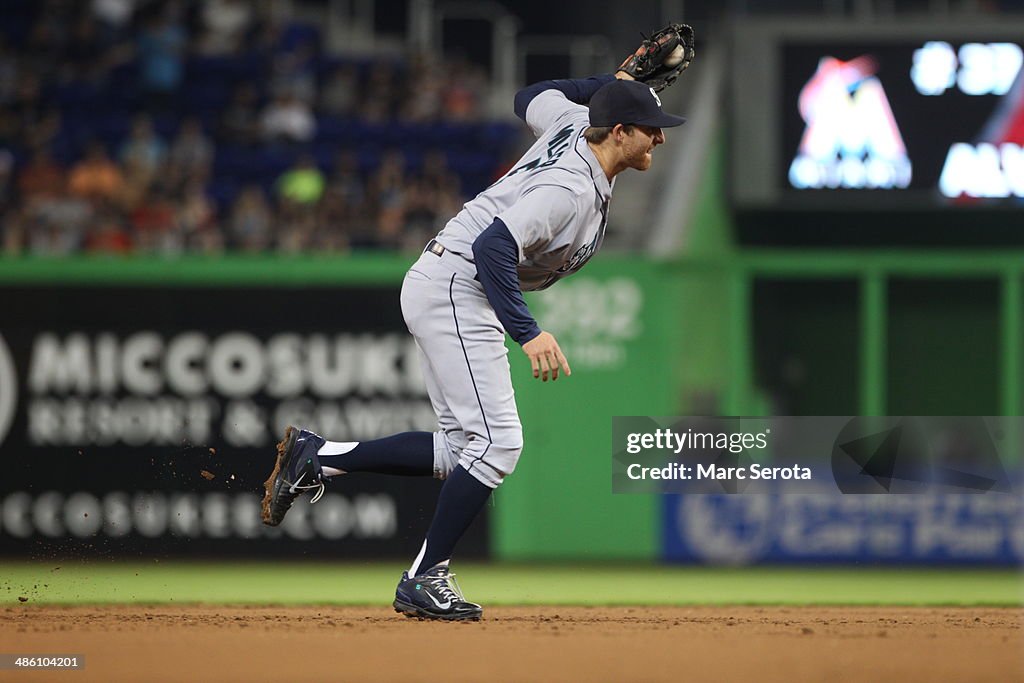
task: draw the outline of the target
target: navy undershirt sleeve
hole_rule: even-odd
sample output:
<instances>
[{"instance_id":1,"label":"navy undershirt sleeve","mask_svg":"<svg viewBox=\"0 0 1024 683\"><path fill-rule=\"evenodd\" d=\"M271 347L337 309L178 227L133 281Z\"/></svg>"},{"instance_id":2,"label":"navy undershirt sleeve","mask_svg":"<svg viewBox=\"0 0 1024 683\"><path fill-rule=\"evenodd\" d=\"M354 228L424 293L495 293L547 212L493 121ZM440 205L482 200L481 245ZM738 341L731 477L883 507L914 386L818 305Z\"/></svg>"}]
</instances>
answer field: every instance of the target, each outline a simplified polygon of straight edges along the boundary
<instances>
[{"instance_id":1,"label":"navy undershirt sleeve","mask_svg":"<svg viewBox=\"0 0 1024 683\"><path fill-rule=\"evenodd\" d=\"M571 101L578 104L587 104L600 87L614 80L615 76L611 74L602 74L583 79L563 79L542 81L528 86L520 90L516 95L514 101L514 110L516 115L525 121L527 108L532 100L538 95L546 90L553 89L559 90Z\"/></svg>"},{"instance_id":2,"label":"navy undershirt sleeve","mask_svg":"<svg viewBox=\"0 0 1024 683\"><path fill-rule=\"evenodd\" d=\"M529 311L520 288L517 271L519 248L505 224L496 217L494 222L477 237L472 246L478 276L488 300L506 331L521 346L539 335L541 330Z\"/></svg>"}]
</instances>

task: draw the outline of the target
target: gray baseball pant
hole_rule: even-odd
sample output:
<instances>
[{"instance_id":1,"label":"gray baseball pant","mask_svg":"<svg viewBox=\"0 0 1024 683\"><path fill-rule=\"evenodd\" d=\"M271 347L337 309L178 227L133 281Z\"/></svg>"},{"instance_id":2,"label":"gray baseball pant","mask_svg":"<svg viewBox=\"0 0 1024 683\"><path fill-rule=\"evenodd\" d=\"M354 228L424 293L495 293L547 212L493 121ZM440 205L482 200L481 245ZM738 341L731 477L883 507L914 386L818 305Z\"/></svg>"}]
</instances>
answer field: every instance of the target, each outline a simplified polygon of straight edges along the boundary
<instances>
[{"instance_id":1,"label":"gray baseball pant","mask_svg":"<svg viewBox=\"0 0 1024 683\"><path fill-rule=\"evenodd\" d=\"M439 255L426 250L407 273L401 290L401 306L406 323L420 350L423 376L440 428L434 435L434 475L443 480L459 464L483 484L495 489L514 469L523 447L522 431L516 405L505 344L505 333L476 277L475 264L450 251Z\"/></svg>"}]
</instances>

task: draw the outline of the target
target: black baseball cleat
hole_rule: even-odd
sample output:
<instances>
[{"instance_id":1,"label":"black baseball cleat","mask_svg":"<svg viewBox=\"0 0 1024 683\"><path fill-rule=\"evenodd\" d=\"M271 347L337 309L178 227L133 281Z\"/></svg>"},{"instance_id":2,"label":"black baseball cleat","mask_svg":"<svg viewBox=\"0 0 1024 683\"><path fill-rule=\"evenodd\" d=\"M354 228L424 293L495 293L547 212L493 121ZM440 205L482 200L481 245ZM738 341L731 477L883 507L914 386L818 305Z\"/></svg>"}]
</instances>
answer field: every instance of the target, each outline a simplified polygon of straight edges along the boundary
<instances>
[{"instance_id":1,"label":"black baseball cleat","mask_svg":"<svg viewBox=\"0 0 1024 683\"><path fill-rule=\"evenodd\" d=\"M279 525L297 496L305 491L317 489L310 503L315 503L321 498L325 490L321 466L319 462L317 452L327 440L312 432L288 426L285 432L283 440L277 444L277 456L274 469L264 484L265 495L262 501L262 522L270 527Z\"/></svg>"},{"instance_id":2,"label":"black baseball cleat","mask_svg":"<svg viewBox=\"0 0 1024 683\"><path fill-rule=\"evenodd\" d=\"M447 566L439 565L420 575L411 578L404 572L396 590L396 597L393 604L395 611L411 618L442 620L480 620L483 612L481 605L466 601Z\"/></svg>"}]
</instances>

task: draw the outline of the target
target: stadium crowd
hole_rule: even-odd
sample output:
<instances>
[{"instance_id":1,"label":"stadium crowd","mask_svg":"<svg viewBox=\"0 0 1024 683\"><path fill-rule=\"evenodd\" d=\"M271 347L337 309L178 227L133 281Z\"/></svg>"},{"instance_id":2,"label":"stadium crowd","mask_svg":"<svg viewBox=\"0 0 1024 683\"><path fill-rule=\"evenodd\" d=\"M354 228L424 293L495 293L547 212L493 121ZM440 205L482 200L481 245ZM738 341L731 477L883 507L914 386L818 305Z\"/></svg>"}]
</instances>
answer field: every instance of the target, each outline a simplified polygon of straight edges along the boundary
<instances>
[{"instance_id":1,"label":"stadium crowd","mask_svg":"<svg viewBox=\"0 0 1024 683\"><path fill-rule=\"evenodd\" d=\"M481 121L480 104L486 76L462 60L417 54L402 62L338 57L325 53L317 27L286 21L273 1L231 0L183 1L179 0L10 0L0 32L0 227L4 254L68 254L86 252L132 252L174 254L186 252L344 251L353 248L416 249L471 195L500 175L508 141L516 136L509 124Z\"/></svg>"}]
</instances>

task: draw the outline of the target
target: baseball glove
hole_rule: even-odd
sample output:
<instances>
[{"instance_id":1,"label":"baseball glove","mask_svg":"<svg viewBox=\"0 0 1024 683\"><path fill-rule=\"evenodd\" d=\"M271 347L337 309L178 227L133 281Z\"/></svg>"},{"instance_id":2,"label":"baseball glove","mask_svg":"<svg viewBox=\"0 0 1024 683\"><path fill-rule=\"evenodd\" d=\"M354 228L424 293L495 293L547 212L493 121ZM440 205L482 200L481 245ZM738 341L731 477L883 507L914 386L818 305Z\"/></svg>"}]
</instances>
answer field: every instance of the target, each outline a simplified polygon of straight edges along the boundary
<instances>
[{"instance_id":1,"label":"baseball glove","mask_svg":"<svg viewBox=\"0 0 1024 683\"><path fill-rule=\"evenodd\" d=\"M671 85L690 64L694 56L694 30L686 24L674 23L645 38L637 50L632 54L619 66L618 71L624 72L658 92Z\"/></svg>"}]
</instances>

